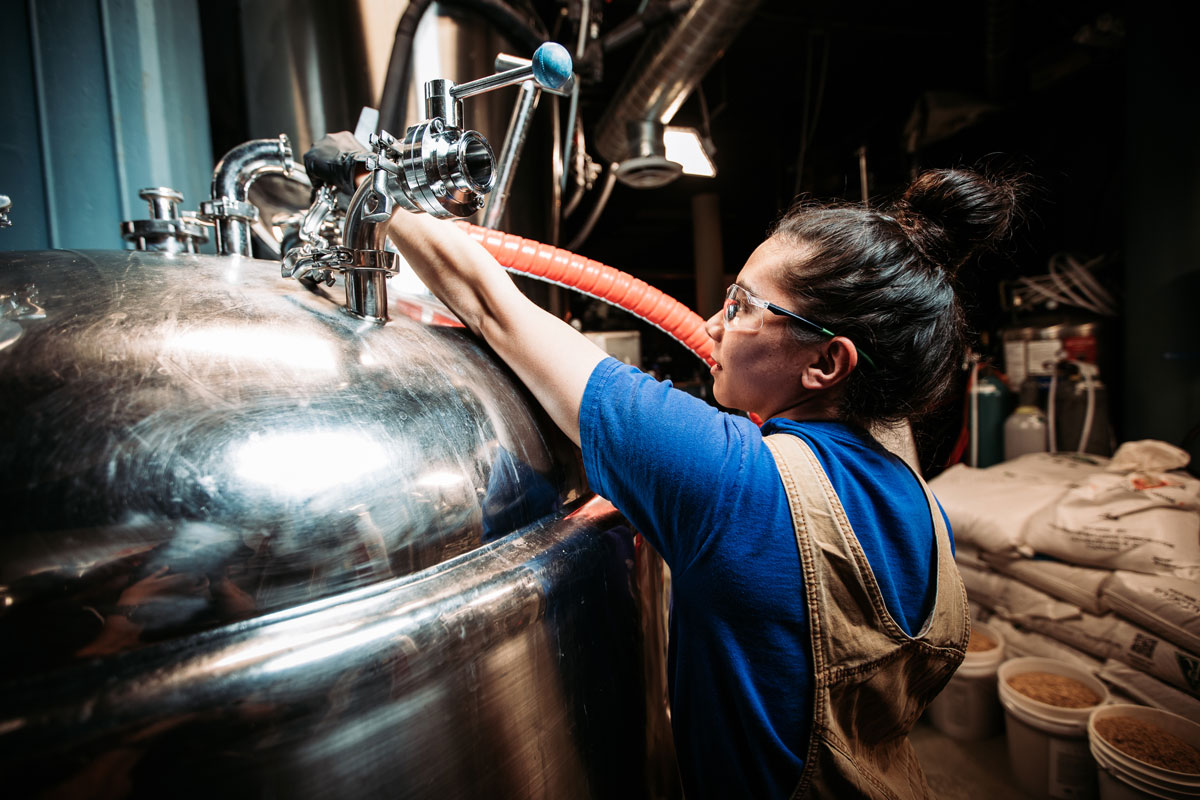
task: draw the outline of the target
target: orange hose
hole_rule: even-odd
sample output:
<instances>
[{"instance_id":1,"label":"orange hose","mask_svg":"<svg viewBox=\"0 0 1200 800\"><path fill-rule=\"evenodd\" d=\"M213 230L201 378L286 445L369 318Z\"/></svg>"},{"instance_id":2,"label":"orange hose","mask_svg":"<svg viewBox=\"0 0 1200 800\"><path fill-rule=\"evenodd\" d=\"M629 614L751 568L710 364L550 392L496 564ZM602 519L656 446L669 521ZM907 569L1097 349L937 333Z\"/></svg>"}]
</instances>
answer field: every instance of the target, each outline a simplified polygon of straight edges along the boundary
<instances>
[{"instance_id":1,"label":"orange hose","mask_svg":"<svg viewBox=\"0 0 1200 800\"><path fill-rule=\"evenodd\" d=\"M715 363L711 356L713 342L704 329L705 320L678 301L644 282L612 267L556 247L518 236L470 224L463 223L468 234L483 245L499 263L507 269L571 289L621 308L663 331L710 365Z\"/></svg>"}]
</instances>

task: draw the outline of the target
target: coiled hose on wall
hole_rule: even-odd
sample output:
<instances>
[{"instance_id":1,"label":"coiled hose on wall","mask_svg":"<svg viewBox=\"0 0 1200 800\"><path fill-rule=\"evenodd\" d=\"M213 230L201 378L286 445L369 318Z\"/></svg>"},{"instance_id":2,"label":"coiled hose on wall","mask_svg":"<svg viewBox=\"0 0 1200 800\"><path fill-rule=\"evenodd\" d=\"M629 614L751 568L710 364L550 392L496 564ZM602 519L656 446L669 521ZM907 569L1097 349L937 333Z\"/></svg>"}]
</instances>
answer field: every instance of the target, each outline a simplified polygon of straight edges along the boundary
<instances>
[{"instance_id":1,"label":"coiled hose on wall","mask_svg":"<svg viewBox=\"0 0 1200 800\"><path fill-rule=\"evenodd\" d=\"M711 356L713 342L704 329L705 320L683 304L641 280L614 268L563 249L511 234L462 222L468 234L483 245L496 260L508 270L564 287L608 303L632 314L666 333L708 364L715 363Z\"/></svg>"}]
</instances>

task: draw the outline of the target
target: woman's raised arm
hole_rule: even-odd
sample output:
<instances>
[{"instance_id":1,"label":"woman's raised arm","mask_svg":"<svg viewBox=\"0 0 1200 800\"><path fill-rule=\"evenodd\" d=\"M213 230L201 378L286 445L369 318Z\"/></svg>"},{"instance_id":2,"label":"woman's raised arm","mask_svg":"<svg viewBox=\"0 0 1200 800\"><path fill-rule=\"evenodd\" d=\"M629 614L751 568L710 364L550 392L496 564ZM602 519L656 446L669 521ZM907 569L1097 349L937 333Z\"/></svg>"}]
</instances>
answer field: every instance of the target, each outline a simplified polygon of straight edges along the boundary
<instances>
[{"instance_id":1,"label":"woman's raised arm","mask_svg":"<svg viewBox=\"0 0 1200 800\"><path fill-rule=\"evenodd\" d=\"M482 337L527 386L555 422L578 446L580 442L579 411L585 387L594 368L607 354L586 337L524 296L501 265L457 224L397 208L388 223L388 235L426 286L453 311L472 332Z\"/></svg>"}]
</instances>

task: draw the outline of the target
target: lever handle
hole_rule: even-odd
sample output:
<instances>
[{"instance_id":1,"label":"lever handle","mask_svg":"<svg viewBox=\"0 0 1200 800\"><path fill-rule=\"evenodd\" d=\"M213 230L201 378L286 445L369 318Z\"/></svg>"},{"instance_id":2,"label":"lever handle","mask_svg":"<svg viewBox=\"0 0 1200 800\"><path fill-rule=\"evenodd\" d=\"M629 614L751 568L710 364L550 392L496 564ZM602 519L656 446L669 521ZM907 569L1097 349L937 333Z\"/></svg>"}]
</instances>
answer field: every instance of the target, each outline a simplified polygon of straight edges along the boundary
<instances>
[{"instance_id":1,"label":"lever handle","mask_svg":"<svg viewBox=\"0 0 1200 800\"><path fill-rule=\"evenodd\" d=\"M558 89L565 85L573 73L573 62L566 48L556 42L547 42L540 46L535 52L532 59L532 76L541 88L552 90Z\"/></svg>"},{"instance_id":2,"label":"lever handle","mask_svg":"<svg viewBox=\"0 0 1200 800\"><path fill-rule=\"evenodd\" d=\"M572 59L566 48L555 42L546 42L536 49L529 64L454 86L450 90L451 96L456 100L523 82L532 78L539 87L553 91L565 85L571 79L573 68Z\"/></svg>"}]
</instances>

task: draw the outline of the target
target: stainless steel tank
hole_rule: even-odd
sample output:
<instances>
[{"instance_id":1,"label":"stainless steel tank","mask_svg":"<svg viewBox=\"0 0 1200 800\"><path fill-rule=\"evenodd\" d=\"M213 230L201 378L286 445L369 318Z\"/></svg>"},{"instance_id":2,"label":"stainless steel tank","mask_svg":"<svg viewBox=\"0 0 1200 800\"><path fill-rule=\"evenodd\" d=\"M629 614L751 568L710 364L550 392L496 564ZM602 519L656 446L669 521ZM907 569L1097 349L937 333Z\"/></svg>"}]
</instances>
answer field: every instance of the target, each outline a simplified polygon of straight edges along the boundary
<instances>
[{"instance_id":1,"label":"stainless steel tank","mask_svg":"<svg viewBox=\"0 0 1200 800\"><path fill-rule=\"evenodd\" d=\"M660 561L587 486L578 454L502 364L434 306L393 293L388 325L367 322L343 311L338 290L311 289L280 279L276 261L150 252L52 252L0 253L0 785L7 797L233 796L238 797L659 797L677 794L664 699L664 577Z\"/></svg>"}]
</instances>

